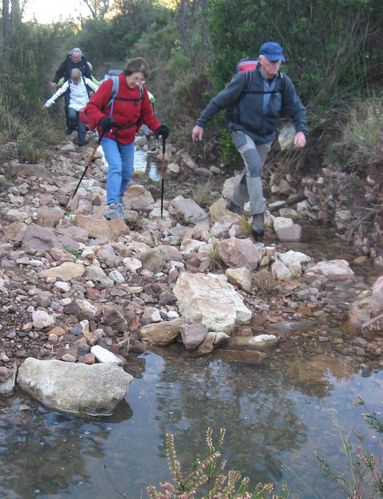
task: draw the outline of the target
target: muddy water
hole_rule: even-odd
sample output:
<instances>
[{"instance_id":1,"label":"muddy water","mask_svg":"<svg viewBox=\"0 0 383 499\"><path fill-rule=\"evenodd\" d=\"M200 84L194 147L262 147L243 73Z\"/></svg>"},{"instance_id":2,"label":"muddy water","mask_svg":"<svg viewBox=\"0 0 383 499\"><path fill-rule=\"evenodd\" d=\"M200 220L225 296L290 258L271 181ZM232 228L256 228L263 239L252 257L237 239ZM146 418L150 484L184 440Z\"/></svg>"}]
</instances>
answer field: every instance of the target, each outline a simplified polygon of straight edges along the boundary
<instances>
[{"instance_id":1,"label":"muddy water","mask_svg":"<svg viewBox=\"0 0 383 499\"><path fill-rule=\"evenodd\" d=\"M205 449L204 435L207 427L227 429L223 455L228 459L228 467L238 469L250 476L252 487L257 482L287 483L292 497L299 499L316 497L339 499L348 496L324 476L315 458L316 451L328 459L331 465L339 471L348 470L340 436L357 429L365 434L365 445L369 451L382 457L383 449L375 434L362 423L364 408L352 406L358 395L362 395L370 409L382 413L383 371L363 364L352 351L342 347L337 352L326 343L314 350L303 347L292 353L279 352L272 358L258 365L247 362L234 361L218 351L211 357L191 358L175 348L148 353L129 360L127 369L135 378L124 401L111 418L80 418L48 410L19 392L10 399L0 401L0 461L1 467L0 498L79 498L111 499L123 497L134 499L145 497L145 486L170 479L164 448L165 432L174 432L180 461L188 468ZM288 247L305 252L317 260L351 256L345 242L335 238L328 228L316 228L304 227L302 242ZM355 268L359 285L363 282L370 284L379 274L379 269ZM349 289L335 289L331 308L343 307L352 294ZM146 172L155 171L155 165L147 164L145 155L136 152L136 166L142 158L142 165ZM345 336L334 320L330 328L334 335ZM309 332L314 323L307 322L304 328Z\"/></svg>"}]
</instances>

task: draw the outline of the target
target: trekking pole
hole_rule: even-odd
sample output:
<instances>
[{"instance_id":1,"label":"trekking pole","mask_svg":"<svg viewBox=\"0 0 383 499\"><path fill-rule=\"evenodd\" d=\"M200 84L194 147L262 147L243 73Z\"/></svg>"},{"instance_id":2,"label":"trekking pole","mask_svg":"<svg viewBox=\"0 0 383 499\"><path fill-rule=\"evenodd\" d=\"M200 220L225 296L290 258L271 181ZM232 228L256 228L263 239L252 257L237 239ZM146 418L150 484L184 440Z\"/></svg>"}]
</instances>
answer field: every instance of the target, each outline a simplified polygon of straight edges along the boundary
<instances>
[{"instance_id":1,"label":"trekking pole","mask_svg":"<svg viewBox=\"0 0 383 499\"><path fill-rule=\"evenodd\" d=\"M164 186L165 166L165 146L166 140L162 135L162 152L161 171L161 220L163 217L163 213L164 193Z\"/></svg>"},{"instance_id":2,"label":"trekking pole","mask_svg":"<svg viewBox=\"0 0 383 499\"><path fill-rule=\"evenodd\" d=\"M307 199L307 196L303 195L297 195L288 200L279 202L279 203L274 206L268 208L270 209L267 209L271 212L276 211L282 208L287 208Z\"/></svg>"},{"instance_id":3,"label":"trekking pole","mask_svg":"<svg viewBox=\"0 0 383 499\"><path fill-rule=\"evenodd\" d=\"M73 199L76 194L83 179L90 165L94 158L96 151L100 144L105 132L103 132L100 136L89 157L86 163L85 168L77 185L72 195L66 204L65 208L65 210L72 199Z\"/></svg>"}]
</instances>

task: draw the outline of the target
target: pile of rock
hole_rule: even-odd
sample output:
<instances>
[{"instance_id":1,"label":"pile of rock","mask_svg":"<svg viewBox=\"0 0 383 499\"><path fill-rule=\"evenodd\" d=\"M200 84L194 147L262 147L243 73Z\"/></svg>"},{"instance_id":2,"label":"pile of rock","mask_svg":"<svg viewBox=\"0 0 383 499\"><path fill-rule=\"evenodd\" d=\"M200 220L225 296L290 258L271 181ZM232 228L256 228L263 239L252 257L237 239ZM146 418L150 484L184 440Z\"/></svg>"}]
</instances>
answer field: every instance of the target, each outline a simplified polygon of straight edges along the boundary
<instances>
[{"instance_id":1,"label":"pile of rock","mask_svg":"<svg viewBox=\"0 0 383 499\"><path fill-rule=\"evenodd\" d=\"M123 396L130 381L122 368L129 369L129 354L175 342L198 355L209 353L220 344L236 352L239 359L251 358L253 362L260 361L279 346L279 334L265 334L255 326L265 322L298 321L321 310L321 295L329 283L346 283L348 297L364 289L345 260L315 263L309 255L284 248L278 243L269 246L249 238L243 218L225 209L234 181L230 178L223 187L223 195L205 210L187 195L178 195L166 200L162 219L159 202L144 185L136 184L130 187L124 199L129 222L104 220L104 186L105 166L99 157L88 180L84 180L73 201L65 208L76 184L88 152L63 147L49 165L22 165L15 162L4 167L3 181L7 182L7 173L17 170L17 177L1 192L0 261L0 311L2 315L0 327L0 379L4 393L12 393L17 378L20 387L52 407L65 410L92 413L110 413L118 399ZM267 218L281 241L297 241L302 231L293 218L278 217L269 214ZM62 385L77 385L76 379L89 380L100 376L100 369L116 375L115 382L103 375L91 398L75 398L75 392L88 394L90 385L68 387L63 400L76 399L76 406L57 400L56 393L64 390ZM278 297L262 297L255 282L260 271L266 272L277 283ZM111 393L99 403L93 403L109 382L123 388ZM369 320L381 312L371 304ZM53 397L48 379L56 380ZM109 369L99 367L105 361Z\"/></svg>"}]
</instances>

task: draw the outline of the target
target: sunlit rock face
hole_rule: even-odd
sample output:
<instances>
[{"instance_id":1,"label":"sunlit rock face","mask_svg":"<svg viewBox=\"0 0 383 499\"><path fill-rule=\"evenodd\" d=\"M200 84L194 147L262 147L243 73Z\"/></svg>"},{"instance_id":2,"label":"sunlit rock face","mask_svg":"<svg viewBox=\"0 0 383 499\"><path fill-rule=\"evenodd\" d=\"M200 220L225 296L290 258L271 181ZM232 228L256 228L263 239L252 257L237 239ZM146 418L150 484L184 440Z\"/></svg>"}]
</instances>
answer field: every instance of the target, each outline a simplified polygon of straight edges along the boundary
<instances>
[{"instance_id":1,"label":"sunlit rock face","mask_svg":"<svg viewBox=\"0 0 383 499\"><path fill-rule=\"evenodd\" d=\"M236 325L246 323L250 321L252 315L250 310L245 306L241 297L223 275L192 273L188 272L184 272L179 277L173 290L178 302L178 306L181 313L182 318L189 322L197 323L199 322L206 326L209 331L231 333Z\"/></svg>"}]
</instances>

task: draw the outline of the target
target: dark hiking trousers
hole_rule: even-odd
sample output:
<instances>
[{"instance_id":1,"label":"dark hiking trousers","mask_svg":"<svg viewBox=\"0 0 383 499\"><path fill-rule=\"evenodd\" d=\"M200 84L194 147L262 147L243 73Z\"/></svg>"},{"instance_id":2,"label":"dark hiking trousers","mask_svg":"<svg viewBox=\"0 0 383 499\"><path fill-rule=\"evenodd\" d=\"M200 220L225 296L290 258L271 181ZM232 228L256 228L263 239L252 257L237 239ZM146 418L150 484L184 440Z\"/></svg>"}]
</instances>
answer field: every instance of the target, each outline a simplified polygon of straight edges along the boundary
<instances>
[{"instance_id":1,"label":"dark hiking trousers","mask_svg":"<svg viewBox=\"0 0 383 499\"><path fill-rule=\"evenodd\" d=\"M67 113L68 125L68 129L75 130L77 129L78 133L78 145L82 146L85 142L86 130L86 125L80 121L79 116L79 112L74 109L70 107L68 107Z\"/></svg>"}]
</instances>

